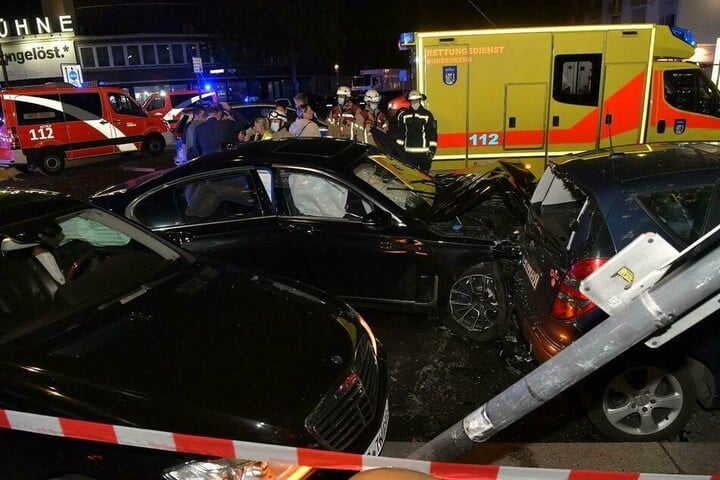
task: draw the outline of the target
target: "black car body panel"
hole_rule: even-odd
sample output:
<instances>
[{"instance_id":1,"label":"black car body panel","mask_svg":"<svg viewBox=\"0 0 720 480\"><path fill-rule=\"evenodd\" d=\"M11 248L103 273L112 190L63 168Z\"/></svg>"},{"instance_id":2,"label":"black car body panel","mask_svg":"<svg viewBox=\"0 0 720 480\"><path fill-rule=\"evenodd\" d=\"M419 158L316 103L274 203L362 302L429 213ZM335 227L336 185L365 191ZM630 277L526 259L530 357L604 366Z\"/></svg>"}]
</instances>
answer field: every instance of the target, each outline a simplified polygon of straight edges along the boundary
<instances>
[{"instance_id":1,"label":"black car body panel","mask_svg":"<svg viewBox=\"0 0 720 480\"><path fill-rule=\"evenodd\" d=\"M4 321L0 328L0 408L165 431L314 448L364 452L380 428L388 397L385 351L353 309L318 290L292 282L221 265L191 256L125 221L76 200L48 192L5 190L0 191L0 239L12 245L0 257L0 314ZM124 247L96 247L106 258L63 284L41 285L30 273L48 278L47 272L9 269L10 262L34 262L23 245L41 244L43 228L59 218L79 218L84 215L97 221L104 218L134 235ZM92 451L100 450L124 456L128 449L85 444L85 467L92 468ZM64 258L61 253L80 240L46 246L61 265L71 265L73 257ZM322 426L330 408L343 408L346 425L336 432L337 423ZM166 468L179 455L147 454L150 464L161 462ZM352 400L343 393L349 378L363 391ZM80 458L83 443L63 442L69 456ZM0 432L3 438L29 438L16 432ZM11 451L22 458L23 443L13 443ZM22 291L37 292L22 305ZM56 440L30 440L34 444ZM137 257L148 265L133 262ZM47 285L51 290L40 295Z\"/></svg>"},{"instance_id":2,"label":"black car body panel","mask_svg":"<svg viewBox=\"0 0 720 480\"><path fill-rule=\"evenodd\" d=\"M371 146L337 139L313 139L308 138L260 142L244 145L233 151L206 156L162 174L115 186L97 193L91 201L167 235L189 250L209 254L237 264L284 275L320 287L346 299L354 305L431 311L443 306L453 279L472 265L501 258L508 253L498 248L492 227L485 218L464 214L496 192L487 186L494 181L478 176L458 179L457 188L446 188L433 182L431 178L398 161L387 158ZM246 175L245 186L254 194L253 213L215 221L193 222L183 213L184 203L177 189L191 182L241 174ZM315 214L314 197L299 208L297 198L289 197L294 176L310 184L317 179L347 193L336 207L343 215ZM375 185L361 179L364 165L383 171L384 178ZM387 215L387 221L380 227L368 220ZM332 188L319 198L332 198ZM400 193L408 198L395 199Z\"/></svg>"}]
</instances>

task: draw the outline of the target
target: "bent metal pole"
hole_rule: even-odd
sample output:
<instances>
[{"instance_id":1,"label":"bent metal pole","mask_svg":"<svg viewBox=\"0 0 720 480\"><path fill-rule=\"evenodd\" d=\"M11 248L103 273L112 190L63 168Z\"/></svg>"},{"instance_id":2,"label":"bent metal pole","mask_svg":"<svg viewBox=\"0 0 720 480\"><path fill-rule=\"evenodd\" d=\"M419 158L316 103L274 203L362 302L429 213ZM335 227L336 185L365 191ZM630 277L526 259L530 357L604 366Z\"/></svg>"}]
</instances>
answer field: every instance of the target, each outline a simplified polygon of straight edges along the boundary
<instances>
[{"instance_id":1,"label":"bent metal pole","mask_svg":"<svg viewBox=\"0 0 720 480\"><path fill-rule=\"evenodd\" d=\"M694 307L708 300L720 290L720 247L716 240L710 251L692 261L682 265L651 288L635 298L589 332L463 419L409 455L409 458L440 461L451 461L470 449L477 442L485 441L499 431L552 398L652 334L675 322ZM714 305L713 309L719 309L720 305Z\"/></svg>"}]
</instances>

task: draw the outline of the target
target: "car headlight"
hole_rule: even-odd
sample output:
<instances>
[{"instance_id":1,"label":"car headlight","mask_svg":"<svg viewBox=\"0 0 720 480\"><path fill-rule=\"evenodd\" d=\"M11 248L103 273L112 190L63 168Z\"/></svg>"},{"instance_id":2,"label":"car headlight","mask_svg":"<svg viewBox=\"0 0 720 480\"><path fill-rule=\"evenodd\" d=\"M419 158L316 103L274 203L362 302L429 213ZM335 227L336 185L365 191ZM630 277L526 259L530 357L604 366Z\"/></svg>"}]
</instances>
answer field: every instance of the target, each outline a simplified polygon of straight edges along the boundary
<instances>
[{"instance_id":1,"label":"car headlight","mask_svg":"<svg viewBox=\"0 0 720 480\"><path fill-rule=\"evenodd\" d=\"M357 317L358 321L363 328L367 334L370 340L375 356L377 356L378 351L377 346L377 342L375 336L372 331L369 325L358 312Z\"/></svg>"},{"instance_id":2,"label":"car headlight","mask_svg":"<svg viewBox=\"0 0 720 480\"><path fill-rule=\"evenodd\" d=\"M166 469L163 473L163 478L167 480L254 480L260 479L287 480L299 480L307 478L314 470L310 467L236 459L223 458L198 461L192 461Z\"/></svg>"}]
</instances>

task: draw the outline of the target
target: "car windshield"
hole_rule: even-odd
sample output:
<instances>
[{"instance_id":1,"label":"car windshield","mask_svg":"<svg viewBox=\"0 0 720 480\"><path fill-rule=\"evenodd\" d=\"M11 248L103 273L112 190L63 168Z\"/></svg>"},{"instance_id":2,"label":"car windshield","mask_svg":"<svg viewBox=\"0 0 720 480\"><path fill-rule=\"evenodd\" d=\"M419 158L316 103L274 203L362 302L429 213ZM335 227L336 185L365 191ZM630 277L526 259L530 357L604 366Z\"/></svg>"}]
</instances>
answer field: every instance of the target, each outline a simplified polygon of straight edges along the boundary
<instances>
[{"instance_id":1,"label":"car windshield","mask_svg":"<svg viewBox=\"0 0 720 480\"><path fill-rule=\"evenodd\" d=\"M79 306L88 304L96 305L141 287L151 274L157 273L161 267L181 257L181 253L150 234L111 214L98 209L88 208L57 216L33 217L25 221L0 228L0 335L12 334L13 330L21 327L25 330L35 323L46 324Z\"/></svg>"},{"instance_id":2,"label":"car windshield","mask_svg":"<svg viewBox=\"0 0 720 480\"><path fill-rule=\"evenodd\" d=\"M431 210L436 191L435 184L431 178L418 171L411 168L396 160L383 155L372 155L354 168L353 173L359 178L389 199L399 207L414 216L423 218L428 215Z\"/></svg>"}]
</instances>

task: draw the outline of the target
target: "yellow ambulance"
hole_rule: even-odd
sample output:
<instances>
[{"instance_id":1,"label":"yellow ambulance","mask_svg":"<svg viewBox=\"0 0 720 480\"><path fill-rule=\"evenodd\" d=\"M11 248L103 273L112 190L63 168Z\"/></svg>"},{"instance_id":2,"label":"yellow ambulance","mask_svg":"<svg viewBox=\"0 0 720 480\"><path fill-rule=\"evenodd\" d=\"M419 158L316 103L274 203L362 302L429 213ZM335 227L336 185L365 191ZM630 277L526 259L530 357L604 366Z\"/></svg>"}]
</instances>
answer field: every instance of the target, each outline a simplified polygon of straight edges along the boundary
<instances>
[{"instance_id":1,"label":"yellow ambulance","mask_svg":"<svg viewBox=\"0 0 720 480\"><path fill-rule=\"evenodd\" d=\"M694 54L694 42L690 31L665 25L643 24L618 24L574 27L504 29L403 33L399 43L401 49L414 50L417 88L427 95L426 107L433 112L438 124L438 150L432 164L433 172L468 168L481 169L493 159L518 159L537 176L543 171L548 157L622 144L662 141L720 140L720 93L696 64L683 61Z\"/></svg>"}]
</instances>

